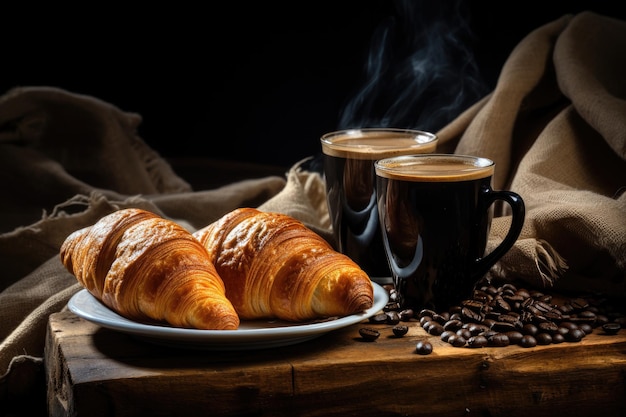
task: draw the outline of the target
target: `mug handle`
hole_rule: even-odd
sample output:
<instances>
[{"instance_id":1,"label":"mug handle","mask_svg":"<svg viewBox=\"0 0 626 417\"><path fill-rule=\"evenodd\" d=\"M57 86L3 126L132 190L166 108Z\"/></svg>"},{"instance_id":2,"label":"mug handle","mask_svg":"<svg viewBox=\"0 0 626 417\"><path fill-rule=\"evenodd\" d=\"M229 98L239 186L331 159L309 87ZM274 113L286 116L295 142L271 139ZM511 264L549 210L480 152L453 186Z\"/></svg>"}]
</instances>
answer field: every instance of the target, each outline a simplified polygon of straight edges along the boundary
<instances>
[{"instance_id":1,"label":"mug handle","mask_svg":"<svg viewBox=\"0 0 626 417\"><path fill-rule=\"evenodd\" d=\"M495 191L492 189L485 189L483 196L485 205L488 208L498 200L504 201L512 208L512 215L511 224L508 232L502 242L487 255L477 260L475 264L473 275L475 280L482 278L489 270L506 252L512 248L520 234L525 220L525 205L521 196L514 192L508 191Z\"/></svg>"}]
</instances>

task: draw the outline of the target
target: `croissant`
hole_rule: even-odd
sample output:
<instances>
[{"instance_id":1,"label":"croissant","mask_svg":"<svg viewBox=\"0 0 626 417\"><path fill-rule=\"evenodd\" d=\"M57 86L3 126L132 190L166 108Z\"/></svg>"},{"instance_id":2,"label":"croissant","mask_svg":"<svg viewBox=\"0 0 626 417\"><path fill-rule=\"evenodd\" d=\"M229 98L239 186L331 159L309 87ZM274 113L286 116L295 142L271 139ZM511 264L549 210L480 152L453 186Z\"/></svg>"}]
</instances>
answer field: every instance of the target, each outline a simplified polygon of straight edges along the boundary
<instances>
[{"instance_id":1,"label":"croissant","mask_svg":"<svg viewBox=\"0 0 626 417\"><path fill-rule=\"evenodd\" d=\"M263 212L252 208L241 208L228 213L213 223L195 232L194 236L207 248L211 260L224 283L227 296L242 319L276 318L294 322L337 316L343 316L362 312L373 305L373 287L368 275L347 256L335 251L326 241L299 221L287 215Z\"/></svg>"},{"instance_id":2,"label":"croissant","mask_svg":"<svg viewBox=\"0 0 626 417\"><path fill-rule=\"evenodd\" d=\"M153 213L138 209L122 209L102 218L94 225L75 231L67 237L60 249L61 262L93 296L121 315L132 320L165 322L177 327L220 330L237 329L240 323L238 315L225 295L225 287L209 258L206 249L184 228Z\"/></svg>"}]
</instances>

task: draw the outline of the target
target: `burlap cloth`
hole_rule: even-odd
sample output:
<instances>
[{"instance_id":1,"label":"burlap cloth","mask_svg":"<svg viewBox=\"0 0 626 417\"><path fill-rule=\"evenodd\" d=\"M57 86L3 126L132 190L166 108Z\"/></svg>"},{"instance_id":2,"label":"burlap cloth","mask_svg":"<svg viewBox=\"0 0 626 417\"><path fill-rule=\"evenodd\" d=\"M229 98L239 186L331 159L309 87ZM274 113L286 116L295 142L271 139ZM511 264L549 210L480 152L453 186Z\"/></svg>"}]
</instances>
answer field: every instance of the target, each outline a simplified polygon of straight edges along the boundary
<instances>
[{"instance_id":1,"label":"burlap cloth","mask_svg":"<svg viewBox=\"0 0 626 417\"><path fill-rule=\"evenodd\" d=\"M0 98L0 160L1 180L0 256L3 264L0 279L2 318L0 326L0 415L22 414L45 407L45 386L42 360L47 316L64 308L69 298L80 288L73 277L62 268L58 255L60 244L71 231L90 224L111 211L125 207L143 207L180 222L191 230L204 226L235 207L248 206L294 215L332 242L322 176L305 168L308 161L297 163L285 176L242 181L215 190L194 190L173 172L170 166L135 133L142 118L99 100L53 88L34 87L13 89ZM606 291L613 295L626 296L626 53L626 22L590 13L563 17L535 30L519 43L504 65L495 90L440 131L440 151L486 156L496 161L495 188L515 190L525 199L527 210L525 226L516 245L489 274L506 279L521 279L531 286ZM493 222L489 246L499 243L509 224L505 206Z\"/></svg>"}]
</instances>

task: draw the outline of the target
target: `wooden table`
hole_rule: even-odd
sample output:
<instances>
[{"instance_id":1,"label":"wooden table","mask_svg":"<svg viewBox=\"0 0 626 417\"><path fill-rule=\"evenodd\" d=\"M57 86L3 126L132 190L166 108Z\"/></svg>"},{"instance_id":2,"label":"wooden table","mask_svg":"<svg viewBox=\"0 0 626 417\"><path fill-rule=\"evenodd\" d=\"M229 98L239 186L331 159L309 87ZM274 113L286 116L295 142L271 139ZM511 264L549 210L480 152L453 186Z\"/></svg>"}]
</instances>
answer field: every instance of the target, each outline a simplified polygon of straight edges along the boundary
<instances>
[{"instance_id":1,"label":"wooden table","mask_svg":"<svg viewBox=\"0 0 626 417\"><path fill-rule=\"evenodd\" d=\"M393 338L390 326L378 325L382 335L374 342L363 342L357 331L366 324L355 324L301 344L257 351L219 352L176 349L151 344L86 321L69 312L52 314L49 323L45 357L48 386L49 411L51 416L288 416L529 416L626 415L626 329L611 337L597 329L580 342L527 348L512 346L501 348L455 348L428 334L415 321L405 337ZM429 355L415 354L416 341L425 338L432 342L435 351Z\"/></svg>"}]
</instances>

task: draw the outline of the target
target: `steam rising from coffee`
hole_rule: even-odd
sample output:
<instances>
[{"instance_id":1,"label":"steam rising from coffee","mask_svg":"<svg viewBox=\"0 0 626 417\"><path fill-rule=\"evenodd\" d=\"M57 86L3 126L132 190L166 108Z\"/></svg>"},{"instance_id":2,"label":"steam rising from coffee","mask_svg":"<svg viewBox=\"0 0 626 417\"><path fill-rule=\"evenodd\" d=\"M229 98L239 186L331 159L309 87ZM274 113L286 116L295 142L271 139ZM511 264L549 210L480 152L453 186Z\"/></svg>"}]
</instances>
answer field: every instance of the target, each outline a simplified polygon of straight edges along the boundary
<instances>
[{"instance_id":1,"label":"steam rising from coffee","mask_svg":"<svg viewBox=\"0 0 626 417\"><path fill-rule=\"evenodd\" d=\"M341 115L338 128L343 129L363 127L400 127L436 131L444 126L460 113L487 93L489 88L481 80L476 62L468 45L472 39L467 12L461 0L450 2L404 0L395 2L397 13L382 23L372 38L370 52L365 68L364 83L358 92L346 105Z\"/></svg>"}]
</instances>

